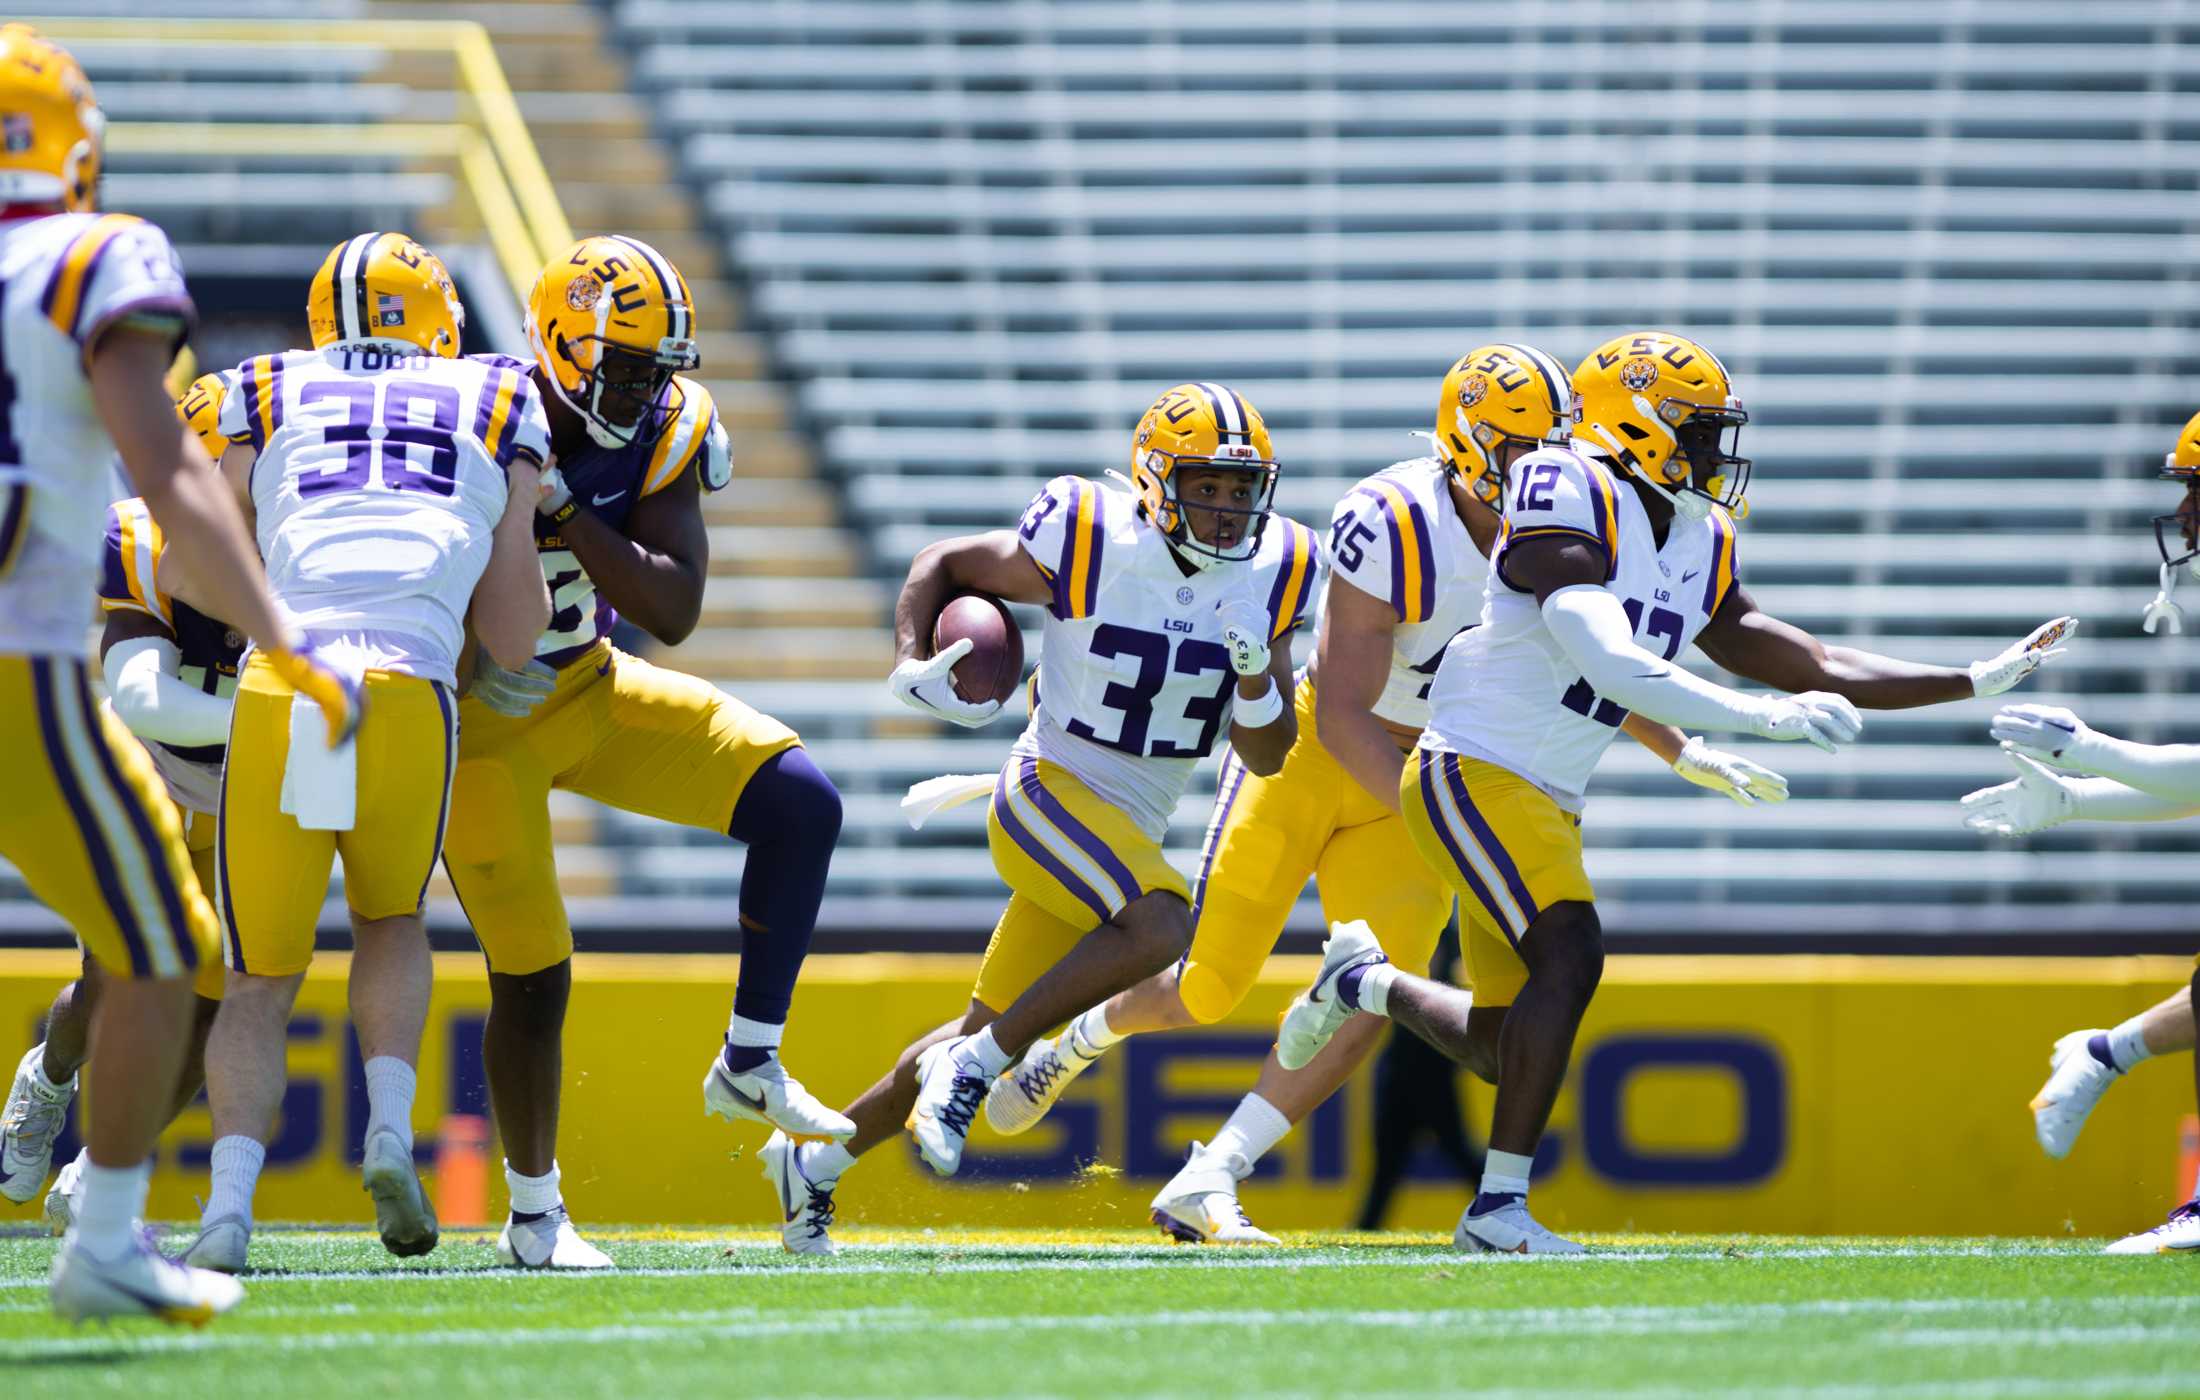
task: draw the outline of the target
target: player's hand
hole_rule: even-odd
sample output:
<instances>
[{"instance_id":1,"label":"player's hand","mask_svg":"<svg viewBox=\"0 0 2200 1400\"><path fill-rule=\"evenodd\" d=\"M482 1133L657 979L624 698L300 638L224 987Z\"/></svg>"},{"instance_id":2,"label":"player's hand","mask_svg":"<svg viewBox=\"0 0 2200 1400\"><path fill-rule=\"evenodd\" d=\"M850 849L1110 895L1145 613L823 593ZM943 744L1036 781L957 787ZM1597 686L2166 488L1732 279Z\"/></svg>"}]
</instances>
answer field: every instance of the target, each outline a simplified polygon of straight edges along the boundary
<instances>
[{"instance_id":1,"label":"player's hand","mask_svg":"<svg viewBox=\"0 0 2200 1400\"><path fill-rule=\"evenodd\" d=\"M546 701L557 685L557 671L541 660L531 660L524 668L515 671L501 666L490 655L486 647L478 648L476 660L468 695L495 713L514 718L525 718Z\"/></svg>"},{"instance_id":2,"label":"player's hand","mask_svg":"<svg viewBox=\"0 0 2200 1400\"><path fill-rule=\"evenodd\" d=\"M1224 639L1233 671L1240 676L1252 676L1266 673L1270 667L1269 619L1266 609L1254 599L1242 596L1226 599L1217 604L1216 612L1222 624Z\"/></svg>"},{"instance_id":3,"label":"player's hand","mask_svg":"<svg viewBox=\"0 0 2200 1400\"><path fill-rule=\"evenodd\" d=\"M1844 697L1826 692L1806 692L1798 695L1770 699L1756 732L1759 736L1780 741L1805 740L1827 752L1834 752L1838 745L1855 740L1861 732L1862 720L1854 705Z\"/></svg>"},{"instance_id":4,"label":"player's hand","mask_svg":"<svg viewBox=\"0 0 2200 1400\"><path fill-rule=\"evenodd\" d=\"M1759 801L1778 802L1786 800L1789 794L1787 781L1782 775L1736 755L1710 747L1700 736L1692 736L1672 764L1673 770L1687 781L1728 796L1740 805L1749 806Z\"/></svg>"},{"instance_id":5,"label":"player's hand","mask_svg":"<svg viewBox=\"0 0 2200 1400\"><path fill-rule=\"evenodd\" d=\"M1992 658L1970 663L1968 670L1976 695L1982 697L1997 695L2020 683L2042 664L2068 651L2067 642L2076 635L2080 624L2075 617L2064 616L2051 620L2035 629L2024 639Z\"/></svg>"},{"instance_id":6,"label":"player's hand","mask_svg":"<svg viewBox=\"0 0 2200 1400\"><path fill-rule=\"evenodd\" d=\"M2020 753L2007 751L2018 776L2013 781L1973 791L1960 799L1965 825L1974 830L2009 837L2027 835L2059 824L2075 815L2076 799L2068 780L2062 779Z\"/></svg>"},{"instance_id":7,"label":"player's hand","mask_svg":"<svg viewBox=\"0 0 2200 1400\"><path fill-rule=\"evenodd\" d=\"M311 643L301 641L293 646L271 648L265 653L277 675L298 692L317 703L327 721L327 743L332 750L352 739L361 721L366 701L361 683L317 656Z\"/></svg>"},{"instance_id":8,"label":"player's hand","mask_svg":"<svg viewBox=\"0 0 2200 1400\"><path fill-rule=\"evenodd\" d=\"M558 466L551 465L540 472L540 487L536 509L537 514L547 516L553 515L572 500L572 494Z\"/></svg>"},{"instance_id":9,"label":"player's hand","mask_svg":"<svg viewBox=\"0 0 2200 1400\"><path fill-rule=\"evenodd\" d=\"M2006 706L1991 720L1990 733L2010 753L2053 764L2060 769L2082 772L2092 772L2091 764L2105 737L2088 726L2073 712L2061 707L2027 704Z\"/></svg>"},{"instance_id":10,"label":"player's hand","mask_svg":"<svg viewBox=\"0 0 2200 1400\"><path fill-rule=\"evenodd\" d=\"M954 664L974 648L974 642L968 637L957 640L928 659L911 658L898 664L889 678L889 687L897 699L921 712L965 727L976 728L988 723L1003 707L998 699L976 704L963 699L954 689L951 674Z\"/></svg>"}]
</instances>

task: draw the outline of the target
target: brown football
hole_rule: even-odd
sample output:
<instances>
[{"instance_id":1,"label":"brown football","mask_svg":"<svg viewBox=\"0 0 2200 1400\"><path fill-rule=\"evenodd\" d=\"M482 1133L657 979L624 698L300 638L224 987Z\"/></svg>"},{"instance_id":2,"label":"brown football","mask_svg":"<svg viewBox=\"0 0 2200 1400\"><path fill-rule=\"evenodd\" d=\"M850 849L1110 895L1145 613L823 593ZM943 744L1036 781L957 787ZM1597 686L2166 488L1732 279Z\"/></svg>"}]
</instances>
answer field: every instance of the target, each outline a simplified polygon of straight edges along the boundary
<instances>
[{"instance_id":1,"label":"brown football","mask_svg":"<svg viewBox=\"0 0 2200 1400\"><path fill-rule=\"evenodd\" d=\"M1004 604L987 595L967 594L952 599L942 610L934 626L933 654L966 637L973 642L972 650L953 666L952 677L957 694L967 702L1008 701L1022 679L1024 656L1022 635Z\"/></svg>"}]
</instances>

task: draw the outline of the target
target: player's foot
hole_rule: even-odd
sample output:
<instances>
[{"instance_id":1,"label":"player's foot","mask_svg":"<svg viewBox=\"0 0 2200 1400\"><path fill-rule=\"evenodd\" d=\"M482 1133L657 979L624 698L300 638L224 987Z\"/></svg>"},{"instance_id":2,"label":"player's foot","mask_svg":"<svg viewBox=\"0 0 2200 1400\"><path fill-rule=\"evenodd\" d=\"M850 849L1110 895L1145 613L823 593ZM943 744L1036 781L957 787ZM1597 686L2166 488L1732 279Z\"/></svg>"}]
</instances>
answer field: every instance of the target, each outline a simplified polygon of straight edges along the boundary
<instances>
[{"instance_id":1,"label":"player's foot","mask_svg":"<svg viewBox=\"0 0 2200 1400\"><path fill-rule=\"evenodd\" d=\"M362 1183L374 1202L378 1231L386 1250L399 1257L421 1256L435 1249L439 1234L436 1215L419 1181L411 1150L394 1131L386 1128L370 1134L363 1149Z\"/></svg>"},{"instance_id":2,"label":"player's foot","mask_svg":"<svg viewBox=\"0 0 2200 1400\"><path fill-rule=\"evenodd\" d=\"M1247 1245L1275 1245L1281 1242L1252 1224L1236 1195L1237 1184L1251 1174L1251 1165L1240 1153L1219 1154L1194 1141L1186 1165L1162 1188L1151 1204L1151 1219L1164 1233L1181 1242Z\"/></svg>"},{"instance_id":3,"label":"player's foot","mask_svg":"<svg viewBox=\"0 0 2200 1400\"><path fill-rule=\"evenodd\" d=\"M69 1320L140 1316L201 1327L242 1300L245 1291L233 1278L169 1261L154 1249L148 1236L141 1231L133 1235L132 1245L113 1259L95 1257L72 1237L58 1253L51 1276L50 1295L55 1313Z\"/></svg>"},{"instance_id":4,"label":"player's foot","mask_svg":"<svg viewBox=\"0 0 2200 1400\"><path fill-rule=\"evenodd\" d=\"M55 1237L63 1236L74 1222L75 1212L75 1198L81 1179L81 1159L73 1159L58 1172L42 1203L43 1216Z\"/></svg>"},{"instance_id":5,"label":"player's foot","mask_svg":"<svg viewBox=\"0 0 2200 1400\"><path fill-rule=\"evenodd\" d=\"M1336 923L1324 947L1324 961L1312 986L1293 1001L1282 1021L1276 1044L1279 1063L1285 1070L1296 1070L1311 1062L1334 1034L1356 1011L1340 1000L1336 983L1352 968L1388 961L1366 922Z\"/></svg>"},{"instance_id":6,"label":"player's foot","mask_svg":"<svg viewBox=\"0 0 2200 1400\"><path fill-rule=\"evenodd\" d=\"M814 1180L805 1168L806 1161L822 1149L818 1144L800 1143L776 1131L761 1151L763 1173L776 1192L783 1218L782 1239L784 1249L789 1253L834 1256L839 1252L830 1235L835 1213L834 1191L838 1180Z\"/></svg>"},{"instance_id":7,"label":"player's foot","mask_svg":"<svg viewBox=\"0 0 2200 1400\"><path fill-rule=\"evenodd\" d=\"M703 1084L706 1112L733 1121L744 1119L763 1123L792 1135L844 1139L855 1134L855 1124L844 1115L827 1107L787 1073L775 1054L750 1071L737 1074L727 1070L722 1055L714 1058Z\"/></svg>"},{"instance_id":8,"label":"player's foot","mask_svg":"<svg viewBox=\"0 0 2200 1400\"><path fill-rule=\"evenodd\" d=\"M905 1125L911 1132L925 1161L941 1176L952 1176L958 1170L967 1134L990 1087L990 1080L978 1065L960 1052L968 1037L959 1037L933 1044L918 1059L918 1097Z\"/></svg>"},{"instance_id":9,"label":"player's foot","mask_svg":"<svg viewBox=\"0 0 2200 1400\"><path fill-rule=\"evenodd\" d=\"M1040 1122L1070 1082L1097 1060L1097 1051L1091 1058L1078 1051L1074 1028L1065 1028L1059 1037L1037 1041L1005 1075L994 1081L984 1102L986 1121L994 1130L1006 1136L1018 1135Z\"/></svg>"},{"instance_id":10,"label":"player's foot","mask_svg":"<svg viewBox=\"0 0 2200 1400\"><path fill-rule=\"evenodd\" d=\"M1463 1215L1454 1233L1454 1248L1468 1251L1516 1254L1578 1255L1588 1252L1582 1244L1556 1235L1533 1219L1520 1196L1497 1197L1484 1210L1485 1198L1478 1198Z\"/></svg>"},{"instance_id":11,"label":"player's foot","mask_svg":"<svg viewBox=\"0 0 2200 1400\"><path fill-rule=\"evenodd\" d=\"M2120 1071L2103 1063L2089 1051L2092 1037L2106 1033L2095 1029L2072 1032L2057 1041L2051 1054L2051 1075L2031 1102L2038 1141L2047 1155L2058 1160L2068 1155L2084 1123L2106 1089L2120 1077Z\"/></svg>"},{"instance_id":12,"label":"player's foot","mask_svg":"<svg viewBox=\"0 0 2200 1400\"><path fill-rule=\"evenodd\" d=\"M2147 1231L2121 1239L2105 1247L2103 1253L2118 1255L2200 1253L2200 1200L2186 1202L2175 1209L2164 1223Z\"/></svg>"},{"instance_id":13,"label":"player's foot","mask_svg":"<svg viewBox=\"0 0 2200 1400\"><path fill-rule=\"evenodd\" d=\"M566 1207L561 1203L549 1211L525 1220L515 1215L509 1217L495 1245L498 1261L509 1267L562 1270L591 1270L615 1268L614 1261L580 1237L570 1221Z\"/></svg>"},{"instance_id":14,"label":"player's foot","mask_svg":"<svg viewBox=\"0 0 2200 1400\"><path fill-rule=\"evenodd\" d=\"M76 1085L75 1077L59 1088L48 1088L39 1072L46 1051L43 1043L32 1046L19 1063L4 1107L0 1107L0 1195L17 1204L28 1203L44 1184L50 1166L54 1141L63 1125Z\"/></svg>"},{"instance_id":15,"label":"player's foot","mask_svg":"<svg viewBox=\"0 0 2200 1400\"><path fill-rule=\"evenodd\" d=\"M182 1255L182 1262L187 1265L228 1275L241 1274L247 1269L251 1223L239 1214L226 1214L202 1224L200 1232Z\"/></svg>"}]
</instances>

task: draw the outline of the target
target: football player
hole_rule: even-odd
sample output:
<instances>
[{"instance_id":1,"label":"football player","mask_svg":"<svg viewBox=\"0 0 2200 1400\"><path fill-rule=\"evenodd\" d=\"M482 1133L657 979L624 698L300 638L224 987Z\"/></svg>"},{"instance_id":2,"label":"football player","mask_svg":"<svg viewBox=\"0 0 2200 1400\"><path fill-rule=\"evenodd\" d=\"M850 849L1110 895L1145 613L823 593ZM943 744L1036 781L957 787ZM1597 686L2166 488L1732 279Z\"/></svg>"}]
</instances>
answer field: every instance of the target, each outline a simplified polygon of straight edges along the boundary
<instances>
[{"instance_id":1,"label":"football player","mask_svg":"<svg viewBox=\"0 0 2200 1400\"><path fill-rule=\"evenodd\" d=\"M1356 1011L1387 1015L1497 1086L1485 1176L1454 1237L1461 1249L1578 1254L1582 1246L1545 1230L1526 1210L1529 1171L1582 1018L1602 973L1602 936L1582 858L1580 814L1588 777L1631 710L1667 723L1812 742L1830 751L1860 733L1856 706L1899 708L2000 693L2039 666L2076 624L2057 618L1998 656L1963 668L1928 666L1829 645L1760 611L1736 577L1734 514L1742 505L1750 465L1731 450L1747 415L1723 366L1701 345L1664 331L1625 334L1597 348L1574 372L1583 412L1570 447L1546 447L1517 459L1505 474L1505 524L1493 552L1483 622L1448 647L1431 692L1431 721L1400 777L1400 804L1415 845L1459 895L1472 994L1397 969L1364 923L1334 928L1316 981L1285 1015L1276 1050L1285 1069L1305 1065ZM1672 663L1691 641L1719 666L1791 694L1755 697L1697 678Z\"/></svg>"},{"instance_id":2,"label":"football player","mask_svg":"<svg viewBox=\"0 0 2200 1400\"><path fill-rule=\"evenodd\" d=\"M1068 475L1049 481L1014 528L943 541L917 555L897 602L894 695L922 712L974 728L992 719L1001 703L962 698L950 670L973 646L967 638L933 652L935 622L950 599L967 591L1046 607L1040 668L1029 722L992 785L988 847L1011 896L985 953L966 1012L908 1046L892 1069L847 1109L858 1130L846 1144L807 1144L776 1133L763 1150L764 1172L780 1196L787 1249L829 1254L836 1182L856 1158L906 1125L926 1162L942 1176L958 1170L967 1132L994 1079L1041 1034L1177 961L1192 942L1190 891L1160 850L1169 817L1195 766L1224 736L1249 772L1275 774L1296 737L1286 636L1303 620L1321 563L1313 532L1269 513L1279 469L1263 419L1243 397L1219 383L1187 383L1166 391L1140 419L1131 447L1132 492Z\"/></svg>"},{"instance_id":3,"label":"football player","mask_svg":"<svg viewBox=\"0 0 2200 1400\"><path fill-rule=\"evenodd\" d=\"M484 662L460 711L462 739L446 867L489 963L491 1003L483 1044L491 1101L504 1145L512 1211L497 1245L502 1262L523 1267L602 1268L613 1262L576 1234L561 1196L556 1151L564 1018L571 986L572 933L557 882L548 803L551 788L576 792L620 809L732 837L748 846L739 899L742 959L727 1031L702 1081L706 1111L807 1136L846 1137L854 1125L815 1099L780 1063L778 1050L841 825L841 798L790 728L701 679L652 664L613 647L609 634L621 614L667 645L686 639L699 618L710 550L699 498L730 480L729 442L706 389L678 372L698 367L689 288L669 260L638 239L601 235L585 239L544 267L528 299L533 361L479 357L530 376L549 416L553 461L533 532L556 612L523 671Z\"/></svg>"},{"instance_id":4,"label":"football player","mask_svg":"<svg viewBox=\"0 0 2200 1400\"><path fill-rule=\"evenodd\" d=\"M2068 709L2038 705L2007 706L1990 727L2018 771L2015 780L1968 794L1962 800L1967 826L2005 836L2027 835L2071 820L2166 821L2200 815L2200 745L2148 745L2122 740L2093 729ZM2090 1112L2110 1085L2138 1064L2156 1055L2192 1052L2196 1041L2194 994L2200 990L2200 971L2192 983L2112 1029L2078 1030L2062 1037L2053 1046L2050 1077L2031 1103L2039 1142L2051 1158L2066 1156ZM2154 520L2162 560L2161 591L2146 613L2147 632L2165 620L2172 632L2181 631L2181 613L2170 600L2181 574L2200 578L2200 413L2186 424L2160 475L2184 485L2179 509ZM2113 1255L2200 1252L2200 1197L2178 1205L2163 1224L2113 1242L2105 1250Z\"/></svg>"},{"instance_id":5,"label":"football player","mask_svg":"<svg viewBox=\"0 0 2200 1400\"><path fill-rule=\"evenodd\" d=\"M523 374L459 358L463 312L442 262L406 235L376 231L337 244L310 282L307 309L313 347L249 359L218 410L225 471L252 518L278 599L366 699L364 719L324 712L252 652L239 679L219 802L216 861L229 972L205 1059L214 1130L211 1187L189 1261L233 1274L246 1266L254 1190L286 1082L285 1043L290 1009L309 963L332 864L341 858L353 938L349 1004L363 1059L369 1106L361 1170L384 1246L401 1257L429 1252L438 1240L437 1219L415 1173L411 1109L433 969L421 909L444 833L457 746L455 684L468 633L505 665L525 665L551 609L533 552L532 525L549 431L537 393ZM323 722L343 743L332 753L311 740Z\"/></svg>"},{"instance_id":6,"label":"football player","mask_svg":"<svg viewBox=\"0 0 2200 1400\"><path fill-rule=\"evenodd\" d=\"M1077 1018L1061 1035L1037 1043L987 1097L987 1121L1004 1134L1028 1129L1102 1050L1128 1034L1218 1021L1239 1005L1275 944L1308 877L1315 878L1328 921L1365 920L1401 966L1423 972L1454 906L1450 887L1425 864L1393 858L1410 844L1398 808L1398 777L1428 717L1427 692L1446 643L1480 617L1502 472L1520 455L1566 439L1575 422L1575 398L1567 373L1552 357L1532 347L1500 343L1476 349L1453 364L1441 386L1433 456L1399 463L1357 484L1334 508L1328 540L1330 579L1323 596L1315 653L1296 689L1297 740L1279 774L1261 778L1226 752L1194 897L1195 935L1187 960ZM1194 1144L1186 1165L1152 1202L1155 1222L1180 1240L1274 1244L1246 1218L1235 1189L1262 1155L1342 1084L1375 1047L1382 1023L1370 1016L1353 1022L1307 1067L1286 1072L1269 1057L1256 1084L1210 1144ZM1624 727L1688 777L1748 802L1786 796L1778 775L1633 715Z\"/></svg>"},{"instance_id":7,"label":"football player","mask_svg":"<svg viewBox=\"0 0 2200 1400\"><path fill-rule=\"evenodd\" d=\"M277 610L247 532L206 455L179 422L163 378L194 314L172 247L157 226L96 210L104 117L75 58L23 24L0 25L0 404L0 749L14 761L0 819L0 853L21 871L33 895L61 915L109 980L93 1018L100 1053L87 1066L86 1163L76 1216L53 1267L51 1302L64 1317L144 1315L202 1324L243 1296L233 1281L176 1265L157 1254L138 1231L154 1141L172 1106L192 1013L192 979L214 945L213 915L193 875L180 823L142 746L93 702L83 647L85 605L98 575L97 543L115 456L215 612L262 639L269 668L321 699L339 730L352 721L352 695Z\"/></svg>"},{"instance_id":8,"label":"football player","mask_svg":"<svg viewBox=\"0 0 2200 1400\"><path fill-rule=\"evenodd\" d=\"M108 508L98 595L106 620L100 647L112 711L145 746L183 825L193 870L203 892L214 887L215 815L230 709L244 639L237 631L183 603L162 586L175 571L162 533L141 499L131 498ZM98 962L86 957L79 978L60 991L48 1015L46 1037L20 1063L7 1111L0 1112L11 1173L0 1185L0 1194L26 1202L44 1179L49 1155L88 1052L92 1015L103 980ZM204 1044L222 993L223 965L209 956L194 973L195 1014L170 1119L187 1107L202 1088ZM212 425L226 381L216 373L195 382L178 407L211 457L227 446ZM45 1217L57 1236L72 1222L72 1199L88 1156L82 1151L59 1172L42 1205Z\"/></svg>"}]
</instances>

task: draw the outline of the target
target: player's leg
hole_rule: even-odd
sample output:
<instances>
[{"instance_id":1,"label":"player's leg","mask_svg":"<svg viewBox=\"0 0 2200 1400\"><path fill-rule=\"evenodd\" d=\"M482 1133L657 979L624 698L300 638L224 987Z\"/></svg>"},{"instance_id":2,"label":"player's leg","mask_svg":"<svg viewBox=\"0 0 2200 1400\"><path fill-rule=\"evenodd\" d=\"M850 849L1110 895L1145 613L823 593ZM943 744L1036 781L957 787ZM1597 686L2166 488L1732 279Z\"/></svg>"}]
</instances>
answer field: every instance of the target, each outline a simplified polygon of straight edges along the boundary
<instances>
[{"instance_id":1,"label":"player's leg","mask_svg":"<svg viewBox=\"0 0 2200 1400\"><path fill-rule=\"evenodd\" d=\"M2200 1191L2194 1197L2178 1205L2160 1226L2113 1242L2105 1251L2114 1254L2200 1254ZM2154 1053L2193 1048L2193 1006L2200 1003L2200 967L2196 967L2193 980L2182 992L2184 1013L2180 1027L2175 1009L2181 998L2174 995L2134 1020L2147 1020L2156 1034L2151 1034L2149 1048ZM2200 1101L2200 1056L2196 1056L2193 1067L2196 1101Z\"/></svg>"},{"instance_id":2,"label":"player's leg","mask_svg":"<svg viewBox=\"0 0 2200 1400\"><path fill-rule=\"evenodd\" d=\"M51 1165L52 1149L79 1086L78 1073L88 1057L93 1012L97 997L98 965L87 953L79 977L59 990L46 1017L43 1037L28 1049L18 1064L5 1104L0 1106L0 1197L21 1204L29 1201L43 1185Z\"/></svg>"},{"instance_id":3,"label":"player's leg","mask_svg":"<svg viewBox=\"0 0 2200 1400\"><path fill-rule=\"evenodd\" d=\"M2186 985L2153 1006L2110 1029L2086 1029L2069 1033L2057 1040L2050 1055L2051 1074L2031 1102L2037 1139L2048 1156L2060 1159L2069 1153L2092 1110L2112 1083L2144 1060L2163 1054L2192 1051L2195 1041L2192 988Z\"/></svg>"}]
</instances>

